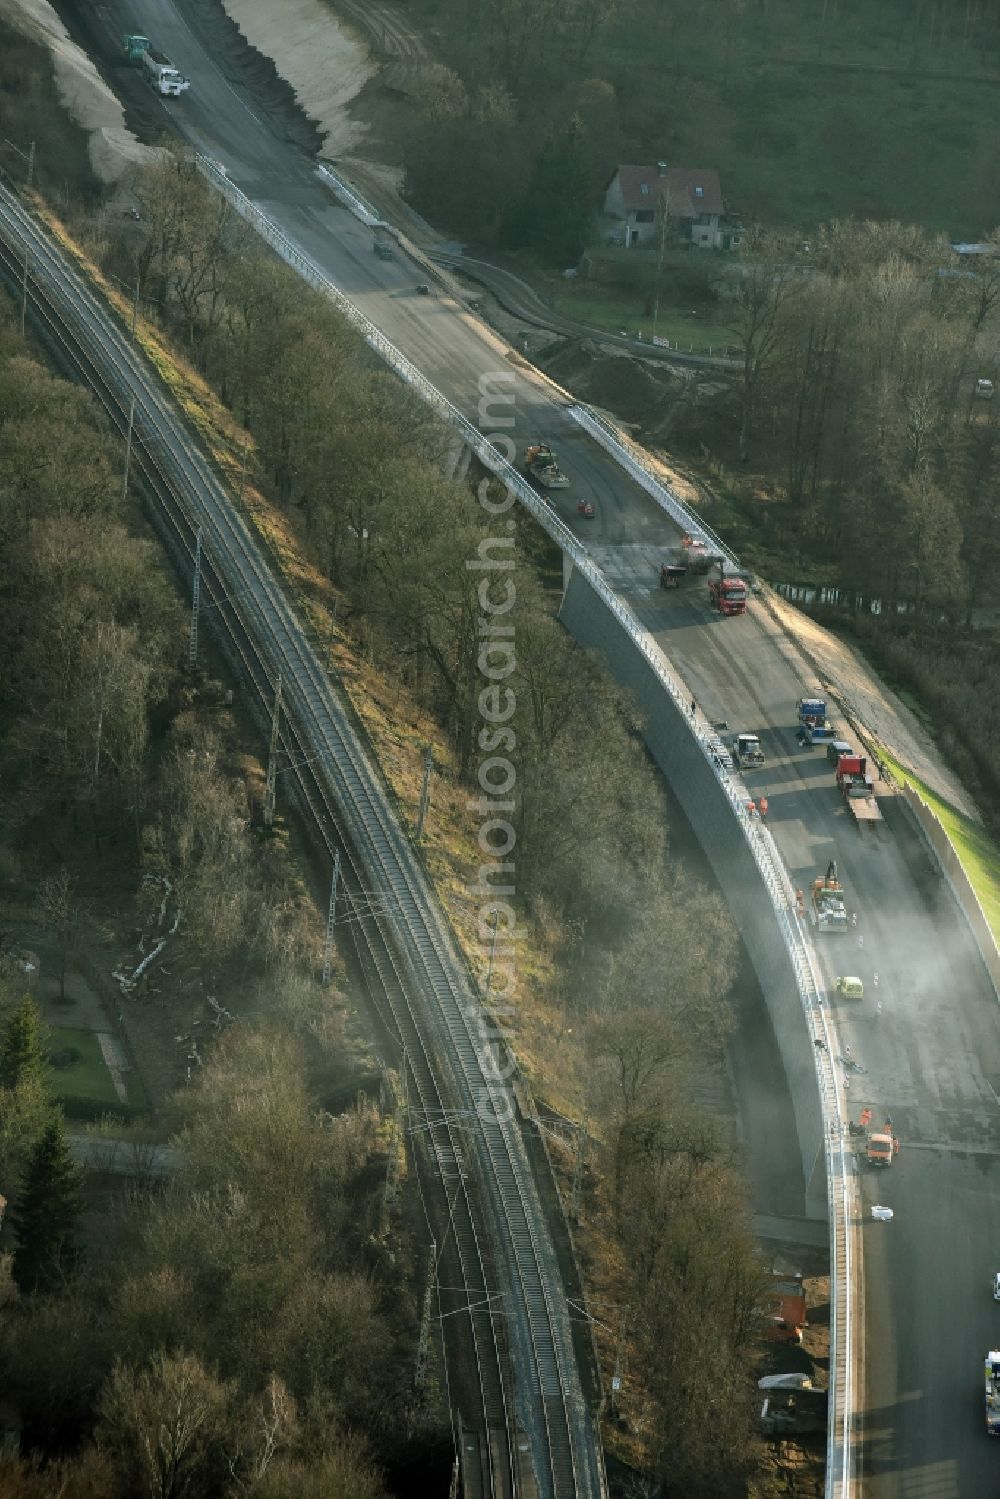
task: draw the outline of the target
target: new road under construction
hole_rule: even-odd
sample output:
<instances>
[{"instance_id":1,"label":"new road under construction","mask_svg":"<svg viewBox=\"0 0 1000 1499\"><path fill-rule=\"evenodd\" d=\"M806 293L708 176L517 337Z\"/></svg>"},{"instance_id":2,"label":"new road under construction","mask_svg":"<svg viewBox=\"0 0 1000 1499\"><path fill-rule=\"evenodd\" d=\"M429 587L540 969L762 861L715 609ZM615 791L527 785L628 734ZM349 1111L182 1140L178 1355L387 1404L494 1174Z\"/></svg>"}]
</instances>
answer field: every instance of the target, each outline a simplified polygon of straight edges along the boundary
<instances>
[{"instance_id":1,"label":"new road under construction","mask_svg":"<svg viewBox=\"0 0 1000 1499\"><path fill-rule=\"evenodd\" d=\"M93 23L97 44L119 59L122 32L142 29L193 75L182 106L154 100L163 120L186 136L205 175L290 266L337 304L367 342L511 488L563 553L562 622L578 641L599 651L637 703L647 744L698 833L760 979L795 1116L781 1143L801 1175L782 1188L786 1215L829 1216L832 1258L827 1494L901 1499L929 1481L940 1499L990 1492L994 1456L971 1412L970 1370L983 1358L982 1300L999 1228L995 1078L1000 1077L994 992L976 944L903 796L880 786L881 824L863 829L847 793L867 801L866 764L834 781L842 745L878 769L876 732L887 689L859 671L843 691L803 643L804 622L787 628L768 590L751 586L739 617L725 620L702 582L671 586L704 563L718 542L664 484L648 453L600 415L552 385L472 314L475 310L399 235L388 258L373 253L373 215L334 171L318 168L290 115L278 126L244 71L246 43L235 33L221 48L206 47L189 0L112 0ZM462 1286L444 1323L460 1418L464 1493L593 1494L604 1483L583 1360L574 1365L554 1250L558 1214L545 1222L518 1133L468 1114L469 1091L483 1077L460 999L475 992L431 898L410 881L413 851L397 850L366 792L356 812L348 770L326 762L330 687L292 655L284 602L272 581L253 582L265 610L244 592L252 564L241 539L220 532L218 492L174 458L144 389L136 408L137 451L183 577L191 578L194 529L204 525L205 581L233 660L242 665L263 721L271 715L278 669L295 673L284 730L291 761L321 757L294 774L324 859L342 846L347 882L404 896L408 922L368 920L370 972L381 966L388 1026L405 1047L412 1094L435 1127L422 1131L431 1236L459 1254L444 1226L454 1196L463 1270L442 1261L439 1286ZM856 1112L842 1059L849 1058L906 1142L907 1170L857 1172L846 1121ZM502 393L513 452L541 443L556 455L568 485L540 490L499 458L482 429L484 387ZM849 923L840 943L812 937L804 893L825 868L842 887ZM743 1068L735 1079L751 1145L767 1085ZM736 768L718 725L754 733L762 755ZM106 403L123 434L136 373L115 376ZM100 345L86 317L69 309L78 361L97 356ZM27 230L11 225L8 275L20 292ZM830 694L833 722L824 713L802 716L803 692ZM705 555L678 572L677 545L688 534ZM48 299L30 249L29 306ZM438 923L444 974L421 951ZM132 370L127 342L114 334L115 359ZM121 86L145 103L131 70L121 69ZM867 710L845 711L856 689ZM164 468L175 488L159 500Z\"/></svg>"},{"instance_id":2,"label":"new road under construction","mask_svg":"<svg viewBox=\"0 0 1000 1499\"><path fill-rule=\"evenodd\" d=\"M188 587L196 579L215 638L245 685L247 705L264 725L272 718L279 693L284 710L279 729L300 804L323 859L343 873L338 897L346 903L361 965L395 1044L412 1106L426 1122L417 1154L429 1228L436 1245L431 1267L435 1305L445 1332L463 1493L470 1496L602 1496L606 1485L597 1426L584 1391L553 1234L533 1175L504 1061L503 1038L489 1031L477 987L344 699L334 687L252 535L146 359L25 206L0 188L0 267L59 363L88 384L127 443L134 478L142 482L156 524ZM197 655L196 614L192 614L191 656Z\"/></svg>"}]
</instances>

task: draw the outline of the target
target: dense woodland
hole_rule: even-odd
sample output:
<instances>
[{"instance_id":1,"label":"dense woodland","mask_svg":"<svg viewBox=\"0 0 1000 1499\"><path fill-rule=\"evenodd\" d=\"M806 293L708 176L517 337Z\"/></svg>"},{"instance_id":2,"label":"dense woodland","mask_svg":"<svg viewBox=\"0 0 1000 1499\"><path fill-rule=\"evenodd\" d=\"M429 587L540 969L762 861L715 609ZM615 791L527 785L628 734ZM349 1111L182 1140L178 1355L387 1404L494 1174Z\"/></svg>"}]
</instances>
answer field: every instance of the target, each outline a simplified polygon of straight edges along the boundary
<instances>
[{"instance_id":1,"label":"dense woodland","mask_svg":"<svg viewBox=\"0 0 1000 1499\"><path fill-rule=\"evenodd\" d=\"M419 123L401 143L411 191L433 220L473 239L532 249L549 261L570 265L594 231L593 216L616 163L658 161L719 169L728 203L748 222L807 225L842 216L901 219L958 238L976 238L1000 220L1000 174L993 139L995 83L1000 73L1000 16L990 0L415 0L413 12L428 28L439 67L429 68L419 91Z\"/></svg>"},{"instance_id":2,"label":"dense woodland","mask_svg":"<svg viewBox=\"0 0 1000 1499\"><path fill-rule=\"evenodd\" d=\"M243 1024L217 1042L192 1088L167 1107L187 1167L168 1190L96 1197L72 1165L53 1096L48 1047L14 963L0 974L0 1180L9 1204L2 1241L21 1300L5 1298L0 1324L5 1397L22 1425L24 1464L5 1460L0 1482L4 1495L382 1494L366 1443L377 1439L382 1463L415 1440L413 1416L399 1392L414 1341L405 1243L394 1267L372 1243L371 1215L379 1213L386 1144L383 1123L372 1109L349 1110L332 1120L320 1103L344 1041L306 962L313 935L299 877L282 848L259 843L231 753L233 729L213 690L196 692L181 681L184 618L157 551L122 497L119 444L110 442L85 395L40 367L5 307L0 334L0 613L9 648L0 689L2 898L18 911L31 901L64 963L97 937L95 911L115 915L103 887L121 892L120 921L142 917L146 877L169 880L183 903L181 974L207 985L240 983ZM347 1326L369 1349L371 1379L362 1389L343 1351Z\"/></svg>"},{"instance_id":3,"label":"dense woodland","mask_svg":"<svg viewBox=\"0 0 1000 1499\"><path fill-rule=\"evenodd\" d=\"M839 222L817 232L807 255L788 236L752 235L725 300L741 349L739 380L711 412L696 413L686 437L722 452L736 473L745 464L749 478L734 483L738 510L727 517L732 540L771 578L818 581L842 589L853 628L895 678L913 689L934 715L944 748L995 814L1000 807L1000 763L991 729L1000 713L995 575L1000 555L1000 402L977 397L977 381L986 376L1000 391L1000 254L957 269L942 243L904 225ZM961 728L974 720L983 730L970 738Z\"/></svg>"},{"instance_id":4,"label":"dense woodland","mask_svg":"<svg viewBox=\"0 0 1000 1499\"><path fill-rule=\"evenodd\" d=\"M10 1495L376 1495L411 1471L442 1413L413 1399L413 1254L399 1225L390 1251L378 1216L387 1144L382 1119L368 1107L323 1109L343 1037L313 980L315 932L288 847L262 840L235 747L240 733L211 684L184 679L184 606L121 485L121 456L87 397L45 370L6 308L0 327L0 621L13 650L0 686L4 898L32 900L69 957L90 917L78 885L107 871L135 912L148 902L146 875L182 893L185 970L205 987L248 996L238 1022L214 1045L194 1083L169 1106L186 1167L166 1189L96 1196L71 1165L46 1078L45 1047L13 974L6 974L0 1073L0 1167L11 1206L3 1232L20 1295L0 1313L6 1392L23 1420L23 1459L6 1461L0 1485ZM548 937L563 975L557 995L586 1037L590 1118L601 1120L590 1211L625 1248L637 1376L654 1403L646 1440L651 1466L692 1495L738 1493L752 1459L750 1388L761 1281L730 1149L690 1108L686 1081L693 1053L719 1048L734 1018L724 996L736 970L736 934L721 902L669 858L667 810L629 707L598 665L562 633L535 570L540 539L525 525L518 565L518 897ZM470 774L476 721L475 596L466 563L484 533L473 491L442 478L443 434L322 303L257 248L184 162L171 161L137 186L142 222L85 219L108 273L140 289L140 307L175 337L254 433L254 479L292 517L302 545L339 590L338 622L354 647L447 727L459 781ZM696 1380L685 1351L713 1349Z\"/></svg>"},{"instance_id":5,"label":"dense woodland","mask_svg":"<svg viewBox=\"0 0 1000 1499\"><path fill-rule=\"evenodd\" d=\"M418 1447L422 1414L404 1374L413 1335L411 1302L372 1234L380 1212L384 1142L379 1114L363 1106L331 1119L311 1094L305 1048L282 1022L233 1030L217 1044L193 1087L178 1099L176 1143L186 1162L169 1187L89 1200L50 1101L44 1036L30 1001L8 1006L0 1050L1 1170L13 1200L6 1229L19 1301L4 1300L0 1325L7 1421L17 1413L23 1457L0 1457L0 1488L7 1499L72 1495L84 1499L237 1495L380 1499L386 1493L370 1455L376 1441L382 1462ZM364 1346L363 1366L352 1354Z\"/></svg>"}]
</instances>

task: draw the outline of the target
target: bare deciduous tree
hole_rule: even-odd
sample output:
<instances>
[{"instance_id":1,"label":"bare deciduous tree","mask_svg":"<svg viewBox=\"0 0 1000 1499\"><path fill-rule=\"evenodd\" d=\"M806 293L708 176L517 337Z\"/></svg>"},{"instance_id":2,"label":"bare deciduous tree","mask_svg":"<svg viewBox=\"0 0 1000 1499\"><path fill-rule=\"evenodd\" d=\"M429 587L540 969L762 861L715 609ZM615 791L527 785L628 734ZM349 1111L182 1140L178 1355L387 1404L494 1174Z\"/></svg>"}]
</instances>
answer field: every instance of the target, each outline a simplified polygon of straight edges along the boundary
<instances>
[{"instance_id":1,"label":"bare deciduous tree","mask_svg":"<svg viewBox=\"0 0 1000 1499\"><path fill-rule=\"evenodd\" d=\"M234 1389L209 1373L199 1359L185 1352L173 1356L157 1351L145 1368L136 1369L118 1363L101 1399L97 1443L113 1457L130 1492L145 1499L190 1499L213 1490L227 1471L235 1443L232 1412Z\"/></svg>"},{"instance_id":2,"label":"bare deciduous tree","mask_svg":"<svg viewBox=\"0 0 1000 1499\"><path fill-rule=\"evenodd\" d=\"M741 275L736 287L730 324L740 346L741 380L741 420L739 436L739 457L744 460L748 457L756 419L761 386L785 354L787 325L784 317L790 303L802 290L802 271L794 262L794 241L788 236L758 231L747 236L740 264Z\"/></svg>"},{"instance_id":3,"label":"bare deciduous tree","mask_svg":"<svg viewBox=\"0 0 1000 1499\"><path fill-rule=\"evenodd\" d=\"M90 920L90 904L75 893L75 881L64 866L57 873L44 878L39 888L39 906L43 922L56 947L60 999L64 1000L67 969Z\"/></svg>"}]
</instances>

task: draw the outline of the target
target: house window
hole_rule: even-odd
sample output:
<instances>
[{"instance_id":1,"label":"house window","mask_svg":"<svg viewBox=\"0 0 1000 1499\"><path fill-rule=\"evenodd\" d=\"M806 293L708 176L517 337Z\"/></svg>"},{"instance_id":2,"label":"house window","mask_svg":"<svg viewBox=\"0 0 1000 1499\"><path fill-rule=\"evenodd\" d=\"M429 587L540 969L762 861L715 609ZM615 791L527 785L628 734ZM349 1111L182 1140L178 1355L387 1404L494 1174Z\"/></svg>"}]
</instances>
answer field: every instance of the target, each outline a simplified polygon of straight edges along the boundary
<instances>
[{"instance_id":1,"label":"house window","mask_svg":"<svg viewBox=\"0 0 1000 1499\"><path fill-rule=\"evenodd\" d=\"M654 222L655 215L653 210L638 210L635 214L635 219L636 223L642 223L646 224Z\"/></svg>"},{"instance_id":2,"label":"house window","mask_svg":"<svg viewBox=\"0 0 1000 1499\"><path fill-rule=\"evenodd\" d=\"M649 185L646 183L640 183L640 193L643 195L649 195Z\"/></svg>"},{"instance_id":3,"label":"house window","mask_svg":"<svg viewBox=\"0 0 1000 1499\"><path fill-rule=\"evenodd\" d=\"M695 186L694 190L694 194L696 198L704 198L704 188L701 186Z\"/></svg>"}]
</instances>

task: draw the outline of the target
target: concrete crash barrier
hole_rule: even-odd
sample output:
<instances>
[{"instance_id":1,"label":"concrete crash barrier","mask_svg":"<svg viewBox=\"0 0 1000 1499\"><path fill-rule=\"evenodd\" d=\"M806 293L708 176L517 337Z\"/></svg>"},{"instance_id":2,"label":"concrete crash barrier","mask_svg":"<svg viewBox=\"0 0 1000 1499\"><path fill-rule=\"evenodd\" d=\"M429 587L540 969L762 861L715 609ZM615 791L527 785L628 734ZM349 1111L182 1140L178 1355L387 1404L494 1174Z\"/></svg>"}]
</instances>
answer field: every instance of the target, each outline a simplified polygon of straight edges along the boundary
<instances>
[{"instance_id":1,"label":"concrete crash barrier","mask_svg":"<svg viewBox=\"0 0 1000 1499\"><path fill-rule=\"evenodd\" d=\"M999 1003L1000 999L1000 949L978 897L942 823L930 806L907 781L902 788L904 798L915 818L926 843L943 873L976 941Z\"/></svg>"},{"instance_id":2,"label":"concrete crash barrier","mask_svg":"<svg viewBox=\"0 0 1000 1499\"><path fill-rule=\"evenodd\" d=\"M578 571L573 572L559 617L578 641L604 655L617 682L629 688L644 716L646 742L694 827L701 829L702 842L758 975L781 1049L796 1118L809 1216L827 1216L824 1158L823 1102L819 1090L814 1042L803 1017L800 981L777 913L781 905L789 906L788 891L778 888L776 903L763 883L751 845L753 839L766 837L765 831L735 811L728 789L739 778L719 775L690 726L687 708L665 692L652 663L638 655L622 624L610 614ZM736 799L745 810L745 799L737 790Z\"/></svg>"},{"instance_id":3,"label":"concrete crash barrier","mask_svg":"<svg viewBox=\"0 0 1000 1499\"><path fill-rule=\"evenodd\" d=\"M681 692L665 655L627 607L577 566L568 581L559 618L581 644L601 652L616 680L631 691L647 717L643 737L694 826L705 829L704 846L758 975L780 1045L794 1111L806 1189L806 1214L828 1218L831 1262L831 1344L826 1475L827 1499L843 1499L852 1492L854 1477L854 1390L853 1317L858 1315L854 1236L858 1230L855 1182L845 1143L846 1100L833 1063L835 1048L812 959L804 917L797 913L794 891L769 831L747 811L748 794L740 776L712 754L713 729L693 716L688 695Z\"/></svg>"}]
</instances>

